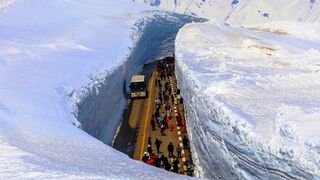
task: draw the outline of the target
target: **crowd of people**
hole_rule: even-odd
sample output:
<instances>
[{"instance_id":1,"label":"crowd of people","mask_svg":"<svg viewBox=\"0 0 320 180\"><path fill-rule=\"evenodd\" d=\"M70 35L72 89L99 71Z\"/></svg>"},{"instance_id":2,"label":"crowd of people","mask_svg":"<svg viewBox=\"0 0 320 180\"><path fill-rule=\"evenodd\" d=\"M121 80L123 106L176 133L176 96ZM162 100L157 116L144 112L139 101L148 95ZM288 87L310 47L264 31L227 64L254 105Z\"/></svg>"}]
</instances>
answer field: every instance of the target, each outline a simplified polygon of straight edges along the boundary
<instances>
[{"instance_id":1,"label":"crowd of people","mask_svg":"<svg viewBox=\"0 0 320 180\"><path fill-rule=\"evenodd\" d=\"M157 77L155 79L155 85L158 89L158 94L156 99L154 103L155 111L150 120L152 131L160 130L160 137L156 138L153 145L151 137L148 138L147 150L144 154L142 160L146 163L153 166L177 173L179 173L179 159L182 158L182 147L178 144L176 148L172 142L169 142L167 146L168 156L159 150L162 144L161 137L166 136L166 132L169 128L172 132L175 122L181 128L184 124L183 117L179 112L175 114L175 118L172 117L173 106L183 102L183 98L181 96L179 88L174 92L173 92L170 81L170 77L174 76L174 65L173 60L160 60L157 65L156 69L157 73ZM186 134L183 139L183 149L189 149L189 141Z\"/></svg>"},{"instance_id":2,"label":"crowd of people","mask_svg":"<svg viewBox=\"0 0 320 180\"><path fill-rule=\"evenodd\" d=\"M147 150L144 154L142 160L144 162L150 165L160 168L177 173L178 173L179 169L179 158L181 158L181 148L178 147L177 149L178 155L179 156L176 156L173 154L174 148L173 144L170 142L168 146L168 150L169 154L170 155L166 156L161 152L160 151L160 147L162 143L162 141L158 139L155 140L156 151L150 146L152 146L150 142L151 142L151 138L149 137L148 141L148 145ZM180 150L180 151L178 150L179 148Z\"/></svg>"}]
</instances>

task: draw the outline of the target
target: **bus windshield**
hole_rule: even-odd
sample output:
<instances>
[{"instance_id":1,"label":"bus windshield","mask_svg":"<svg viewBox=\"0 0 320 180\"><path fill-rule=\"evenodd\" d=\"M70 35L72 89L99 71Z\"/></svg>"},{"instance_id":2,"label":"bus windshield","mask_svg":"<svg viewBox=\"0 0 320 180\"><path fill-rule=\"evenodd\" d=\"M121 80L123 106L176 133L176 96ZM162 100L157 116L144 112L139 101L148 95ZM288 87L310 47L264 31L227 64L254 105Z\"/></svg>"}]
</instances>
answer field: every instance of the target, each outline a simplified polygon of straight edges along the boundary
<instances>
[{"instance_id":1,"label":"bus windshield","mask_svg":"<svg viewBox=\"0 0 320 180\"><path fill-rule=\"evenodd\" d=\"M130 87L131 92L138 92L145 91L145 87L146 89L145 84L144 82L131 82L129 87Z\"/></svg>"}]
</instances>

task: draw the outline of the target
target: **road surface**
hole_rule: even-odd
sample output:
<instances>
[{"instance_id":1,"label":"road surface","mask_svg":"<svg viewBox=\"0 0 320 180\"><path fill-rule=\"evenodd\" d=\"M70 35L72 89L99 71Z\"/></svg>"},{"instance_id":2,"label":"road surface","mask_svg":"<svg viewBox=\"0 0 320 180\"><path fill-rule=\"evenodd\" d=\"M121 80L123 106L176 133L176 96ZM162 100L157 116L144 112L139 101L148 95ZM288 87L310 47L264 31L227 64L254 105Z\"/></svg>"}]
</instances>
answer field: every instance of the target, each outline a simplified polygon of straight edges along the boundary
<instances>
[{"instance_id":1,"label":"road surface","mask_svg":"<svg viewBox=\"0 0 320 180\"><path fill-rule=\"evenodd\" d=\"M182 140L184 136L187 132L185 126L178 128L175 117L179 111L183 115L184 120L184 111L183 104L178 103L178 104L172 106L171 120L169 122L169 128L165 132L166 136L161 136L160 132L160 128L156 127L156 131L153 131L150 123L151 115L156 111L155 104L155 100L158 96L159 92L159 88L155 86L155 78L159 78L158 73L154 70L151 74L150 79L148 83L149 94L148 98L144 99L137 99L131 100L127 110L124 113L124 117L117 136L113 145L113 147L124 153L128 155L132 158L138 160L142 160L143 154L146 150L147 146L148 137L151 137L153 150L156 151L156 148L154 144L156 138L160 139L162 142L160 149L161 154L168 156L167 146L171 141L174 146L174 155L178 156L177 155L176 149L179 144L182 148L183 146ZM191 156L189 150L182 150L182 158L179 159L179 172L182 174L187 174L187 169L184 163L186 160L190 160ZM174 76L167 80L171 85L172 92L175 92L177 88L176 85L176 79ZM161 82L164 84L165 80Z\"/></svg>"}]
</instances>

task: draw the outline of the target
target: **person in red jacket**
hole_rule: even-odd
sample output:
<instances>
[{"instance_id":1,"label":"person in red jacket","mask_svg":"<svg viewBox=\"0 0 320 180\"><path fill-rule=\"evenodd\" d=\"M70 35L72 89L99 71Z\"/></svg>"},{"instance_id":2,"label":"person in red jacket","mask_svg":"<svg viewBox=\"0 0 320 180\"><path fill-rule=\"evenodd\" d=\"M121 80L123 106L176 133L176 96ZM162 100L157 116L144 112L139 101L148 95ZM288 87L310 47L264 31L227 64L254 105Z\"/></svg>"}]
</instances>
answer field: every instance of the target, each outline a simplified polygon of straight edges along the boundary
<instances>
[{"instance_id":1,"label":"person in red jacket","mask_svg":"<svg viewBox=\"0 0 320 180\"><path fill-rule=\"evenodd\" d=\"M155 125L156 127L156 119L153 113L152 115L151 122L152 130L156 130Z\"/></svg>"},{"instance_id":2,"label":"person in red jacket","mask_svg":"<svg viewBox=\"0 0 320 180\"><path fill-rule=\"evenodd\" d=\"M178 115L176 117L177 122L179 127L183 126L182 121L183 121L182 117L180 113L178 113Z\"/></svg>"},{"instance_id":3,"label":"person in red jacket","mask_svg":"<svg viewBox=\"0 0 320 180\"><path fill-rule=\"evenodd\" d=\"M153 166L154 164L154 160L150 158L147 160L147 164L148 164Z\"/></svg>"},{"instance_id":4,"label":"person in red jacket","mask_svg":"<svg viewBox=\"0 0 320 180\"><path fill-rule=\"evenodd\" d=\"M170 120L168 116L167 115L164 121L164 124L167 130L169 128L169 124L168 126L169 120Z\"/></svg>"}]
</instances>

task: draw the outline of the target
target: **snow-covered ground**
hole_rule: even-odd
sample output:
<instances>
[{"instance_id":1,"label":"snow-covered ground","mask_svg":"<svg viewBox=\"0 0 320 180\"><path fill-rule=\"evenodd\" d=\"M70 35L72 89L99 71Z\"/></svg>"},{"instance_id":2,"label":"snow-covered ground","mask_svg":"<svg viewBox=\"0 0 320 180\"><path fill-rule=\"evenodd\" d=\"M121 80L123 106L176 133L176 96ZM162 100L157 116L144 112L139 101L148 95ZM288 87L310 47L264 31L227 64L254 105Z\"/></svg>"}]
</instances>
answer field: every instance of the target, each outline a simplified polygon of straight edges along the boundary
<instances>
[{"instance_id":1,"label":"snow-covered ground","mask_svg":"<svg viewBox=\"0 0 320 180\"><path fill-rule=\"evenodd\" d=\"M0 0L0 16L4 13L11 8L16 7L16 6L21 4L25 1L27 0Z\"/></svg>"},{"instance_id":2,"label":"snow-covered ground","mask_svg":"<svg viewBox=\"0 0 320 180\"><path fill-rule=\"evenodd\" d=\"M54 1L30 0L16 6L12 5L3 12L0 17L0 179L17 178L47 178L66 179L133 178L137 179L146 178L151 179L182 178L182 176L151 167L134 160L104 144L77 127L81 125L75 117L91 109L77 107L89 96L93 105L96 101L100 91L111 91L106 98L107 106L96 106L97 111L105 111L104 123L97 126L104 126L105 142L110 143L117 127L123 109L126 104L122 91L122 84L124 80L137 71L150 59L161 55L163 46L173 44L174 34L186 22L192 19L150 11L153 9L133 4L126 0L108 1L93 0L89 1L65 0ZM150 45L155 45L153 54L149 53L148 58L140 59L133 55L147 25L161 18L177 25L169 29L164 36L153 36L160 39L150 39ZM144 45L146 54L146 49L151 47ZM5 1L0 1L3 6Z\"/></svg>"},{"instance_id":3,"label":"snow-covered ground","mask_svg":"<svg viewBox=\"0 0 320 180\"><path fill-rule=\"evenodd\" d=\"M209 19L214 19L225 20L229 23L236 24L252 24L283 20L310 22L320 22L320 2L317 0L133 0L131 1L142 3L172 11L185 14L197 15L197 16Z\"/></svg>"},{"instance_id":4,"label":"snow-covered ground","mask_svg":"<svg viewBox=\"0 0 320 180\"><path fill-rule=\"evenodd\" d=\"M198 173L204 177L231 179L239 178L254 179L305 179L320 178L320 72L320 24L295 23L282 22L251 26L241 28L229 25L222 22L210 22L199 24L189 24L180 30L176 39L176 61L178 82L184 96L188 122L195 160L198 166Z\"/></svg>"}]
</instances>

